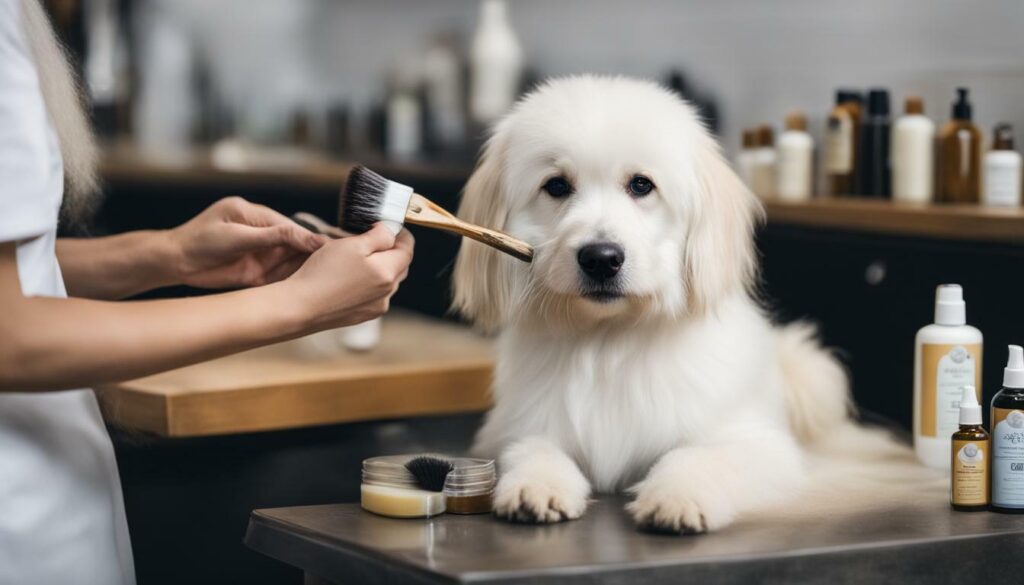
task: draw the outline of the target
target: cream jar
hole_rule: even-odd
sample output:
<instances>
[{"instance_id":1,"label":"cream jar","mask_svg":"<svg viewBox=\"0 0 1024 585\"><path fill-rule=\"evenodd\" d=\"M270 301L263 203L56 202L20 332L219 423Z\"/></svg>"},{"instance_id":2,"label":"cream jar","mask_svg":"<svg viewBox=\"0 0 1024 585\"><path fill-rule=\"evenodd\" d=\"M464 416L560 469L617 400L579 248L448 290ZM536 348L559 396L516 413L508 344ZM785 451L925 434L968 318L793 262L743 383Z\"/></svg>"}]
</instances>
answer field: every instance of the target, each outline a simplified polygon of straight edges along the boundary
<instances>
[{"instance_id":1,"label":"cream jar","mask_svg":"<svg viewBox=\"0 0 1024 585\"><path fill-rule=\"evenodd\" d=\"M445 513L445 493L420 489L411 473L405 468L405 464L416 456L406 455L376 457L364 460L362 472L361 499L361 508L380 515L398 518L427 518Z\"/></svg>"},{"instance_id":2,"label":"cream jar","mask_svg":"<svg viewBox=\"0 0 1024 585\"><path fill-rule=\"evenodd\" d=\"M490 513L493 508L492 496L496 482L496 474L495 465L493 460L461 458L450 459L453 468L446 478L443 492L446 499L446 508L449 513L460 514L473 514Z\"/></svg>"}]
</instances>

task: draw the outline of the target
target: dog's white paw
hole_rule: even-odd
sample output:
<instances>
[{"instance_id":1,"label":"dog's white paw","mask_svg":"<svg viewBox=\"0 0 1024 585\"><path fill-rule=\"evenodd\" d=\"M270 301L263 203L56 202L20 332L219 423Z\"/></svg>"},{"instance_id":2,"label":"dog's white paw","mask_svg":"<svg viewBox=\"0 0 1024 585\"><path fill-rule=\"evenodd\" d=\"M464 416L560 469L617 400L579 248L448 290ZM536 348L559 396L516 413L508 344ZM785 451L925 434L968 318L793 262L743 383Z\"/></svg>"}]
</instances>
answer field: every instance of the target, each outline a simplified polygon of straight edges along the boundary
<instances>
[{"instance_id":1,"label":"dog's white paw","mask_svg":"<svg viewBox=\"0 0 1024 585\"><path fill-rule=\"evenodd\" d=\"M494 513L498 516L512 521L534 523L552 523L579 518L584 512L588 504L588 494L586 489L582 490L575 486L556 481L539 481L535 479L507 476L498 481L494 497Z\"/></svg>"},{"instance_id":2,"label":"dog's white paw","mask_svg":"<svg viewBox=\"0 0 1024 585\"><path fill-rule=\"evenodd\" d=\"M735 516L735 511L724 496L714 490L691 485L681 484L672 485L646 480L635 489L636 498L625 507L640 528L653 531L680 534L698 534L717 530L731 523Z\"/></svg>"}]
</instances>

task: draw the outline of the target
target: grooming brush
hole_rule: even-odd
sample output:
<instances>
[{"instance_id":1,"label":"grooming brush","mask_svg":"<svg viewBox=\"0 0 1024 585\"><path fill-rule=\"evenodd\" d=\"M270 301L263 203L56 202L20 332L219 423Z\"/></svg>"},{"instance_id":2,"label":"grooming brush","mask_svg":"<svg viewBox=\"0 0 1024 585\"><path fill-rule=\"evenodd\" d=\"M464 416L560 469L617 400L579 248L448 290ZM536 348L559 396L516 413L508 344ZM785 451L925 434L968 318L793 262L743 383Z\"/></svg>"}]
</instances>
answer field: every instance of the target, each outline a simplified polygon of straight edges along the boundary
<instances>
[{"instance_id":1,"label":"grooming brush","mask_svg":"<svg viewBox=\"0 0 1024 585\"><path fill-rule=\"evenodd\" d=\"M437 457L429 456L419 456L405 463L405 467L414 477L420 488L428 491L439 492L443 491L446 478L454 468L451 462Z\"/></svg>"},{"instance_id":2,"label":"grooming brush","mask_svg":"<svg viewBox=\"0 0 1024 585\"><path fill-rule=\"evenodd\" d=\"M525 262L532 262L533 248L528 244L501 232L478 226L463 221L421 195L414 192L412 188L387 179L361 165L357 165L351 171L346 182L339 211L339 225L345 231L357 234L368 232L376 222L385 223L393 232L398 233L405 222L446 231L468 237L506 253Z\"/></svg>"}]
</instances>

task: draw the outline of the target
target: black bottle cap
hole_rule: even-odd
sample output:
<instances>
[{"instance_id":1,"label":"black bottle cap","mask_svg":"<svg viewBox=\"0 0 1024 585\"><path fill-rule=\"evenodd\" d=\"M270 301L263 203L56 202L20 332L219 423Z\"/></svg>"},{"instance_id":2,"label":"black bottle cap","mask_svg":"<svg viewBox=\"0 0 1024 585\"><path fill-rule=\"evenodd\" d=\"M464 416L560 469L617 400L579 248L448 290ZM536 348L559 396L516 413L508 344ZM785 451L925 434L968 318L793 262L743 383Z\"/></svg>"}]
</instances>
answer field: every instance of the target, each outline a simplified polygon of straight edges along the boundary
<instances>
[{"instance_id":1,"label":"black bottle cap","mask_svg":"<svg viewBox=\"0 0 1024 585\"><path fill-rule=\"evenodd\" d=\"M841 88L836 90L836 105L838 105L849 102L863 103L863 97L860 91Z\"/></svg>"},{"instance_id":2,"label":"black bottle cap","mask_svg":"<svg viewBox=\"0 0 1024 585\"><path fill-rule=\"evenodd\" d=\"M888 91L884 89L871 89L868 96L868 111L869 115L882 116L888 116L890 112L890 104Z\"/></svg>"},{"instance_id":3,"label":"black bottle cap","mask_svg":"<svg viewBox=\"0 0 1024 585\"><path fill-rule=\"evenodd\" d=\"M968 101L968 88L961 87L957 88L958 98L952 107L952 116L954 119L970 121L972 117L972 109L971 105Z\"/></svg>"}]
</instances>

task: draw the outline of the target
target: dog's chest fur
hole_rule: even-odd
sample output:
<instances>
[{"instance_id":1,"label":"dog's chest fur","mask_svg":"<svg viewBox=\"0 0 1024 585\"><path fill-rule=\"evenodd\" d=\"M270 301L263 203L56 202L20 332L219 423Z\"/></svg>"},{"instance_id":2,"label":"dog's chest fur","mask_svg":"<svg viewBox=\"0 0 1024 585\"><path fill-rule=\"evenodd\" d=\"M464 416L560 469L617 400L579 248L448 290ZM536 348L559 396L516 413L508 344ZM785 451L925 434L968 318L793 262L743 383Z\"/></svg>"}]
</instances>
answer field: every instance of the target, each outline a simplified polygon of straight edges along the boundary
<instances>
[{"instance_id":1,"label":"dog's chest fur","mask_svg":"<svg viewBox=\"0 0 1024 585\"><path fill-rule=\"evenodd\" d=\"M743 341L756 340L761 327L748 328L747 334L719 322L713 327L670 328L644 327L602 335L571 337L538 336L528 331L507 332L501 341L496 384L496 405L478 439L485 450L498 450L510 441L529 435L542 435L554 441L575 459L598 492L618 491L640 479L659 456L676 447L685 446L713 431L739 395L745 408L761 393L751 386L759 372L749 362L739 367L746 354Z\"/></svg>"}]
</instances>

